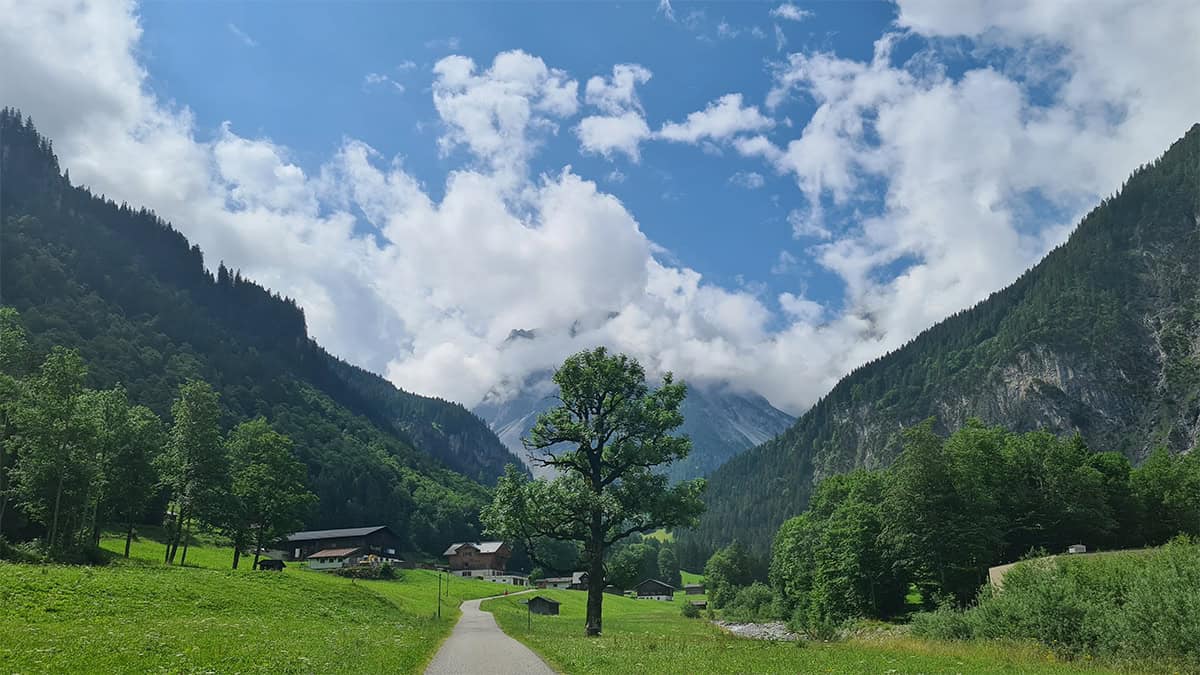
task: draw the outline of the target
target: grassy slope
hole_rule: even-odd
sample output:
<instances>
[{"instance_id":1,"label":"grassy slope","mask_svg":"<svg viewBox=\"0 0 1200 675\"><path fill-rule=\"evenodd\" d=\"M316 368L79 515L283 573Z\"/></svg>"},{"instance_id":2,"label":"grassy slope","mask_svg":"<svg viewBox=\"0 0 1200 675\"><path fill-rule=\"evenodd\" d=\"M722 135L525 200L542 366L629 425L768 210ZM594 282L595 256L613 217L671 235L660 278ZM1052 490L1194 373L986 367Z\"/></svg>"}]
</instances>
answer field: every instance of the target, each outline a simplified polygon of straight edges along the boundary
<instances>
[{"instance_id":1,"label":"grassy slope","mask_svg":"<svg viewBox=\"0 0 1200 675\"><path fill-rule=\"evenodd\" d=\"M284 574L229 570L230 550L204 545L189 550L189 568L167 567L157 562L162 553L161 544L145 541L133 551L134 560L119 560L106 567L0 564L0 672L329 672L420 672L449 633L460 613L457 607L462 600L503 593L508 587L481 581L452 580L443 599L441 620L436 618L438 580L434 572L407 570L402 581L355 581L290 566ZM105 549L117 549L117 542L105 540Z\"/></svg>"},{"instance_id":2,"label":"grassy slope","mask_svg":"<svg viewBox=\"0 0 1200 675\"><path fill-rule=\"evenodd\" d=\"M1092 670L1085 664L1061 663L1034 648L1008 645L965 645L925 641L905 636L855 640L836 644L810 644L774 643L742 639L728 635L704 620L682 618L679 602L667 603L606 596L604 603L604 637L597 639L582 638L586 597L581 591L542 591L562 603L560 617L534 616L532 631L526 629L526 612L520 598L498 598L484 602L483 609L491 611L504 631L531 647L555 668L567 673L694 673L899 672L1060 673Z\"/></svg>"}]
</instances>

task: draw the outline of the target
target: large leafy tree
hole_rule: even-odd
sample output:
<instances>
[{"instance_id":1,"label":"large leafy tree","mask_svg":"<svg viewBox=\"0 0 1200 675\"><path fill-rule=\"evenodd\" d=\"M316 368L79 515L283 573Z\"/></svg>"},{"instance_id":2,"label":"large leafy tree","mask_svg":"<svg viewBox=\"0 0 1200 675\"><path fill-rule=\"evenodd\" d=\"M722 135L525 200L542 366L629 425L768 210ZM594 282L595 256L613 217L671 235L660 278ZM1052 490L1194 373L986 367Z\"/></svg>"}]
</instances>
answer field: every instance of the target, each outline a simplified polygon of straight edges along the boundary
<instances>
[{"instance_id":1,"label":"large leafy tree","mask_svg":"<svg viewBox=\"0 0 1200 675\"><path fill-rule=\"evenodd\" d=\"M100 404L94 409L95 431L98 442L99 479L95 482L93 538L98 538L100 528L107 522L118 522L123 524L126 534L124 556L129 557L134 525L143 514L149 500L154 496L158 478L154 460L161 454L164 438L163 423L155 413L145 406L129 404L125 390L119 387L112 390L100 392L97 398Z\"/></svg>"},{"instance_id":2,"label":"large leafy tree","mask_svg":"<svg viewBox=\"0 0 1200 675\"><path fill-rule=\"evenodd\" d=\"M243 547L252 543L255 551L254 564L258 562L259 553L266 544L298 527L306 513L316 503L316 497L307 488L305 467L294 458L291 439L271 428L264 418L257 418L239 424L230 434L226 444L230 464L231 488L222 524L234 543L233 569L237 569Z\"/></svg>"},{"instance_id":3,"label":"large leafy tree","mask_svg":"<svg viewBox=\"0 0 1200 675\"><path fill-rule=\"evenodd\" d=\"M219 519L228 480L228 469L219 426L220 408L217 394L208 383L200 380L192 380L183 385L172 407L173 423L165 451L160 460L159 466L165 485L170 489L176 510L173 533L165 554L166 563L174 562L179 543L194 519L214 525Z\"/></svg>"},{"instance_id":4,"label":"large leafy tree","mask_svg":"<svg viewBox=\"0 0 1200 675\"><path fill-rule=\"evenodd\" d=\"M493 502L482 513L483 524L495 535L528 543L539 537L580 542L589 577L585 633L591 637L601 633L606 550L625 537L665 527L694 525L704 507L699 497L705 482L701 479L670 485L666 477L655 469L687 456L692 445L687 438L671 434L684 421L679 408L687 389L666 373L659 388L649 389L644 370L635 359L600 348L572 355L555 373L554 380L560 390L560 405L541 415L525 442L535 462L555 470L559 478L531 480L511 465L498 484Z\"/></svg>"},{"instance_id":5,"label":"large leafy tree","mask_svg":"<svg viewBox=\"0 0 1200 675\"><path fill-rule=\"evenodd\" d=\"M23 396L12 411L20 443L20 462L10 469L17 503L27 516L46 527L46 546L51 555L60 556L75 546L74 534L83 523L85 504L91 483L98 470L94 460L90 419L83 387L86 369L78 352L56 347L23 389Z\"/></svg>"}]
</instances>

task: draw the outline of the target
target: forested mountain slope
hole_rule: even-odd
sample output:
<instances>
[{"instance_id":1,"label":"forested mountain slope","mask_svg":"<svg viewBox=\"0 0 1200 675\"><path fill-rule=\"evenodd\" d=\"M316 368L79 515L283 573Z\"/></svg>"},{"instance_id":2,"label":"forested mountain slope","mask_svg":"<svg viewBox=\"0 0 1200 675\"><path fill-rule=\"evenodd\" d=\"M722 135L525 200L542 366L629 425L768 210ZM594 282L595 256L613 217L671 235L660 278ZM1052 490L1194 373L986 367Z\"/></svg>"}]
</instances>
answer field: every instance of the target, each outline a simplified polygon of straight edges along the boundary
<instances>
[{"instance_id":1,"label":"forested mountain slope","mask_svg":"<svg viewBox=\"0 0 1200 675\"><path fill-rule=\"evenodd\" d=\"M101 199L62 175L49 142L15 111L0 111L0 285L1 301L18 309L40 353L58 344L79 349L88 365L91 387L126 386L132 398L166 418L179 385L190 378L207 379L220 393L227 426L261 414L292 439L321 503L310 526L325 527L388 523L426 550L441 550L447 540L477 537L477 510L489 494L475 479L492 483L507 462L517 462L482 421L458 405L401 392L383 379L335 359L308 337L302 308L221 266L215 277L204 268L201 251L154 214Z\"/></svg>"},{"instance_id":2,"label":"forested mountain slope","mask_svg":"<svg viewBox=\"0 0 1200 675\"><path fill-rule=\"evenodd\" d=\"M1159 445L1178 453L1195 449L1200 441L1200 125L1195 126L1157 161L1136 171L1116 197L1107 199L1085 217L1069 240L1010 285L977 305L930 328L902 348L853 371L781 436L738 456L712 474L706 499L709 509L698 528L680 535L684 560L696 561L735 537L764 554L779 524L804 509L816 479L855 468L887 466L899 452L898 430L934 416L941 431L957 429L971 416L1018 431L1039 428L1065 433L1079 431L1093 451L1118 450L1137 463Z\"/></svg>"},{"instance_id":3,"label":"forested mountain slope","mask_svg":"<svg viewBox=\"0 0 1200 675\"><path fill-rule=\"evenodd\" d=\"M766 399L756 394L738 392L721 385L700 385L689 382L687 396L682 405L684 420L679 432L689 435L694 446L688 457L669 466L666 473L675 481L704 476L738 453L765 441L786 429L795 420L790 415L773 407ZM487 400L475 407L474 412L483 418L511 451L521 457L526 457L521 440L532 428L539 414L557 405L554 386L549 380L551 374L547 373L531 379L531 383L518 395L503 401ZM533 465L532 469L535 473L540 469Z\"/></svg>"}]
</instances>

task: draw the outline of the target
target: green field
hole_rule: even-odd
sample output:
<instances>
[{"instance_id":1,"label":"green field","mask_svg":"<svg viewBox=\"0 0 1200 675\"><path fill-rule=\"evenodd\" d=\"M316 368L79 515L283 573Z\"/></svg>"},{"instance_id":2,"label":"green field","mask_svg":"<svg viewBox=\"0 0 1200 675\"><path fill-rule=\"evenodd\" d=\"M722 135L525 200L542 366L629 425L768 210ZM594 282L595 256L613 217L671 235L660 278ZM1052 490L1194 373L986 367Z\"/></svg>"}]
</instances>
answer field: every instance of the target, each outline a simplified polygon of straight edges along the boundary
<instances>
[{"instance_id":1,"label":"green field","mask_svg":"<svg viewBox=\"0 0 1200 675\"><path fill-rule=\"evenodd\" d=\"M134 559L97 567L0 563L0 673L124 672L420 672L458 619L460 601L502 593L512 587L456 578L448 582L440 619L436 618L438 579L434 572L408 569L400 581L356 581L291 566L283 574L245 570L230 571L231 551L211 545L190 549L188 562L199 567L169 567L161 564L162 546L147 540L133 550ZM104 548L114 550L114 542L106 539Z\"/></svg>"},{"instance_id":2,"label":"green field","mask_svg":"<svg viewBox=\"0 0 1200 675\"><path fill-rule=\"evenodd\" d=\"M532 630L527 629L527 613L520 597L485 600L482 608L493 613L503 630L529 646L555 668L566 673L798 673L1043 673L1104 672L1086 662L1063 663L1044 651L1024 645L991 644L982 646L926 641L900 634L884 634L832 644L808 643L774 643L733 637L703 619L686 619L680 615L680 604L606 596L604 602L604 637L583 638L586 594L576 591L557 590L540 592L561 602L560 616L532 616Z\"/></svg>"}]
</instances>

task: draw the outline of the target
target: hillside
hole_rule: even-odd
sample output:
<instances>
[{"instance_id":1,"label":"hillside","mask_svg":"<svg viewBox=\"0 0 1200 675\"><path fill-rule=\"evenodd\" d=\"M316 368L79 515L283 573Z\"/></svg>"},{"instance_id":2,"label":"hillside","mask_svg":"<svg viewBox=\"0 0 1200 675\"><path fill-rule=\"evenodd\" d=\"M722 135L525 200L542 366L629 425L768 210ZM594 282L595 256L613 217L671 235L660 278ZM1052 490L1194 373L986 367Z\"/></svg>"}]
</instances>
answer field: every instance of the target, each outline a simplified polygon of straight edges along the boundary
<instances>
[{"instance_id":1,"label":"hillside","mask_svg":"<svg viewBox=\"0 0 1200 675\"><path fill-rule=\"evenodd\" d=\"M780 436L733 459L712 474L706 500L710 508L697 529L679 535L683 563L692 564L736 536L760 553L765 553L779 524L803 510L816 480L857 467L887 466L899 452L897 431L933 416L942 432L958 428L971 416L1018 431L1042 428L1061 433L1080 432L1092 450L1117 450L1136 462L1157 446L1184 453L1200 445L1200 125L1196 125L1158 160L1136 171L1117 195L1104 201L1086 216L1068 240L1012 284L977 305L930 328L902 348L855 370Z\"/></svg>"},{"instance_id":2,"label":"hillside","mask_svg":"<svg viewBox=\"0 0 1200 675\"><path fill-rule=\"evenodd\" d=\"M751 393L743 393L718 385L694 385L689 383L688 395L682 406L684 422L679 432L689 435L693 442L693 450L687 458L670 466L667 473L674 481L704 476L738 453L763 442L786 429L795 419L774 407L762 397ZM474 412L483 418L509 449L519 457L527 457L521 441L533 427L538 415L554 406L554 385L549 382L550 373L536 378L516 396L503 401L486 400L474 408Z\"/></svg>"},{"instance_id":3,"label":"hillside","mask_svg":"<svg viewBox=\"0 0 1200 675\"><path fill-rule=\"evenodd\" d=\"M491 482L513 458L479 419L458 405L401 392L381 378L338 361L308 337L303 309L221 265L215 276L205 269L202 252L151 212L113 203L70 184L69 175L61 173L49 141L12 110L0 111L0 192L3 265L0 274L1 301L19 311L39 353L56 344L78 349L89 366L90 387L126 386L132 399L166 418L179 385L191 377L209 380L221 395L226 427L261 414L292 439L321 503L309 526L322 527L387 523L424 550L440 550L448 540L477 536L476 510L489 496L479 481Z\"/></svg>"}]
</instances>

